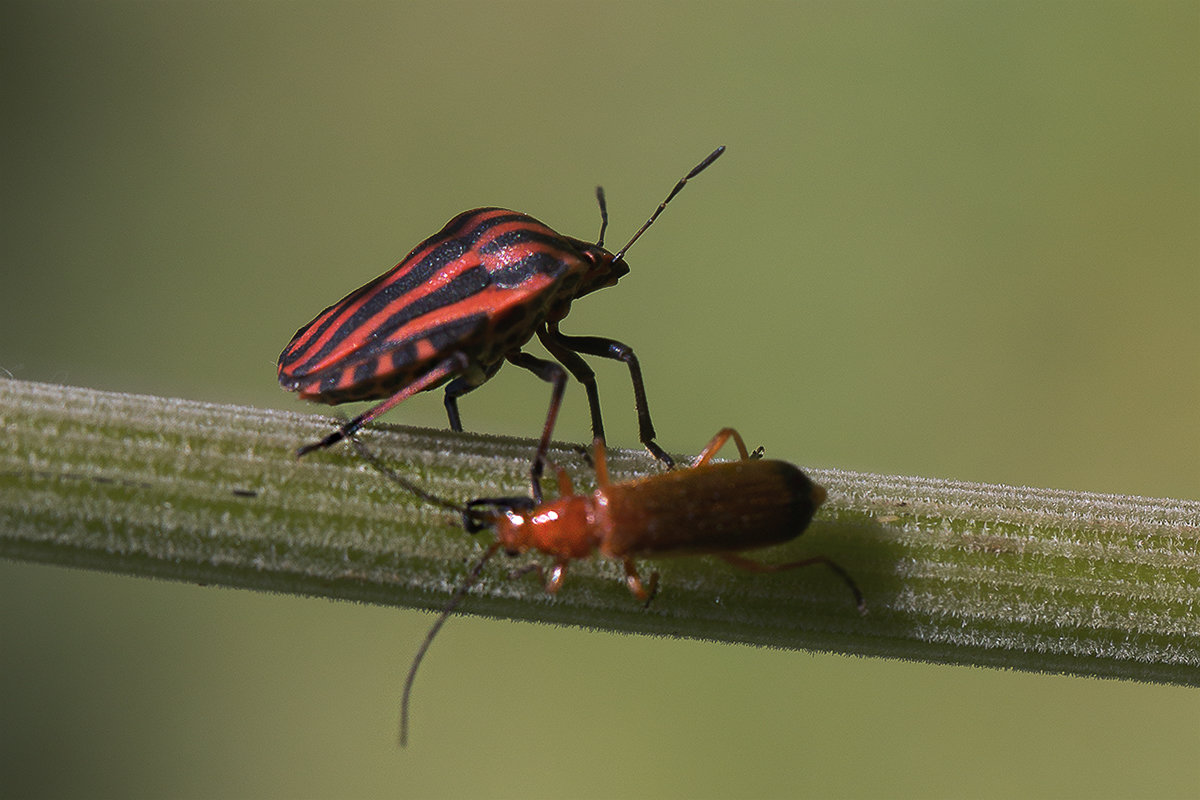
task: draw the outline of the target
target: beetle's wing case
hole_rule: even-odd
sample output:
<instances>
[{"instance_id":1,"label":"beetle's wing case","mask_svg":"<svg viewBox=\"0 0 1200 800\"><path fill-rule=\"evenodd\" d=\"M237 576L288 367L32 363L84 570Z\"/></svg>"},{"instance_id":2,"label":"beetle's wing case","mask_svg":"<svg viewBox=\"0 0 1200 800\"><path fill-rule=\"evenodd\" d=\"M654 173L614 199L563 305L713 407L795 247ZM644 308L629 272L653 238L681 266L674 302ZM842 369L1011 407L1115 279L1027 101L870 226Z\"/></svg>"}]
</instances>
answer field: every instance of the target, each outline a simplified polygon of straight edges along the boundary
<instances>
[{"instance_id":1,"label":"beetle's wing case","mask_svg":"<svg viewBox=\"0 0 1200 800\"><path fill-rule=\"evenodd\" d=\"M531 337L551 306L570 296L588 267L577 251L562 237L530 216L498 208L481 208L457 215L438 233L419 244L399 265L332 305L298 331L279 358L280 384L310 400L331 403L382 398L413 382L452 353L462 353L485 373L493 370L507 352L518 348Z\"/></svg>"},{"instance_id":2,"label":"beetle's wing case","mask_svg":"<svg viewBox=\"0 0 1200 800\"><path fill-rule=\"evenodd\" d=\"M799 535L808 526L824 494L800 469L784 461L755 459L710 464L698 468L675 470L630 483L609 485L604 491L607 502L600 506L606 537L601 549L606 555L621 557L630 554L678 554L739 551L783 543Z\"/></svg>"}]
</instances>

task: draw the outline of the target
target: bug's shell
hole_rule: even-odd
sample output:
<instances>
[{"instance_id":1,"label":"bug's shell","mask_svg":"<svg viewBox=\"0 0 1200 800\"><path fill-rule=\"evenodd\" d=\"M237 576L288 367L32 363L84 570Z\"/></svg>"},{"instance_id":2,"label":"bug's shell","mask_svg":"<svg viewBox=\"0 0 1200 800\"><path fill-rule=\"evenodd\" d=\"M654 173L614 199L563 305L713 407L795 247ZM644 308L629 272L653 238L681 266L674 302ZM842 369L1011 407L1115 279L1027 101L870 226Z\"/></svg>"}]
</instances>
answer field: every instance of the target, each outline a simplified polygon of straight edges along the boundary
<instances>
[{"instance_id":1,"label":"bug's shell","mask_svg":"<svg viewBox=\"0 0 1200 800\"><path fill-rule=\"evenodd\" d=\"M299 329L280 356L277 375L282 386L308 400L331 404L386 398L420 378L452 354L460 353L468 359L465 371L478 382L496 372L505 355L520 348L544 321L556 322L566 315L573 299L614 283L629 271L627 265L602 247L558 234L529 215L498 208L479 208L458 215L404 258L398 265L321 312L313 321Z\"/></svg>"}]
</instances>

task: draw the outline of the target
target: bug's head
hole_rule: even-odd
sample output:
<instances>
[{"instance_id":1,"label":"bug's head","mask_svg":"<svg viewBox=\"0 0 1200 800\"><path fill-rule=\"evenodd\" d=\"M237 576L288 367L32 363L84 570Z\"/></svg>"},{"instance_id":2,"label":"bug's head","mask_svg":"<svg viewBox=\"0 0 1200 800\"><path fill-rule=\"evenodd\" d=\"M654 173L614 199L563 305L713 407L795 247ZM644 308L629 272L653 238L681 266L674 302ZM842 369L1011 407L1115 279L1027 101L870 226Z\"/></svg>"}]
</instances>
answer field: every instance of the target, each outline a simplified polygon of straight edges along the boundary
<instances>
[{"instance_id":1,"label":"bug's head","mask_svg":"<svg viewBox=\"0 0 1200 800\"><path fill-rule=\"evenodd\" d=\"M725 148L721 145L677 183L671 192L627 243L614 253L605 248L604 239L608 224L608 216L605 195L602 187L597 186L596 195L601 215L601 228L596 244L568 239L589 264L589 269L582 279L575 296L581 296L604 287L615 285L620 278L629 273L629 268L624 259L624 255L630 248L654 222L674 197L681 191L688 181L705 169L723 153Z\"/></svg>"},{"instance_id":2,"label":"bug's head","mask_svg":"<svg viewBox=\"0 0 1200 800\"><path fill-rule=\"evenodd\" d=\"M591 243L568 238L588 266L587 270L582 277L574 296L582 296L596 290L614 285L631 270L622 256L616 256L605 248L602 243Z\"/></svg>"}]
</instances>

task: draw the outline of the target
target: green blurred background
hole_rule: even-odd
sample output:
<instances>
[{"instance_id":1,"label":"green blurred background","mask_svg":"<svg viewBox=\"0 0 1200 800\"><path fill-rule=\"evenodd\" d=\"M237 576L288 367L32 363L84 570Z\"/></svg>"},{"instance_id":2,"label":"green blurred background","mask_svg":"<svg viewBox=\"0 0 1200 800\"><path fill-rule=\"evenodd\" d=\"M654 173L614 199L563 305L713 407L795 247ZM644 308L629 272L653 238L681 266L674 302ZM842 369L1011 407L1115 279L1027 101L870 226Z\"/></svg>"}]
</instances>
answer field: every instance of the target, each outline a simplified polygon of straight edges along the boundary
<instances>
[{"instance_id":1,"label":"green blurred background","mask_svg":"<svg viewBox=\"0 0 1200 800\"><path fill-rule=\"evenodd\" d=\"M4 96L0 366L17 378L291 409L305 407L275 385L274 360L295 329L468 207L497 204L530 212L561 232L590 239L598 228L593 186L609 190L612 244L623 243L679 176L719 143L729 148L631 252L629 277L576 305L565 332L617 336L640 354L661 443L676 452L695 452L719 426L733 424L776 456L812 465L1157 496L1200 498L1200 7L1195 3L126 3L5 3L0 9ZM1 784L10 796L230 797L437 796L1183 796L1200 792L1200 694L1194 690L682 642L471 619L454 620L430 655L417 688L412 747L394 748L398 693L408 661L431 619L421 613L0 563ZM467 428L532 436L545 413L546 386L512 367L461 404ZM637 445L627 373L598 364L611 442ZM390 421L443 427L440 395L407 402ZM574 388L557 431L564 439L587 439L586 403Z\"/></svg>"}]
</instances>

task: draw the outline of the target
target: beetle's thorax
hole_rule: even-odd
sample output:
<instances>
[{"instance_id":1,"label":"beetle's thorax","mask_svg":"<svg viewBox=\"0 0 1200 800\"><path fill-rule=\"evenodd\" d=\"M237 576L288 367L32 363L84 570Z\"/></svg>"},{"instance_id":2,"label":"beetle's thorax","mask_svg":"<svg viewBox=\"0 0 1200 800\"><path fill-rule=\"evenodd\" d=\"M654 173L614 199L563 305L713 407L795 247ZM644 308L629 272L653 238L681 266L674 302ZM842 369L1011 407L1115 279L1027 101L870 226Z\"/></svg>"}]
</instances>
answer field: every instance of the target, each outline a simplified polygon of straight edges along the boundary
<instances>
[{"instance_id":1,"label":"beetle's thorax","mask_svg":"<svg viewBox=\"0 0 1200 800\"><path fill-rule=\"evenodd\" d=\"M510 509L495 521L495 534L505 550L513 554L533 550L561 558L585 558L591 554L596 545L591 523L593 499L589 496L571 495L540 505L528 512Z\"/></svg>"}]
</instances>

